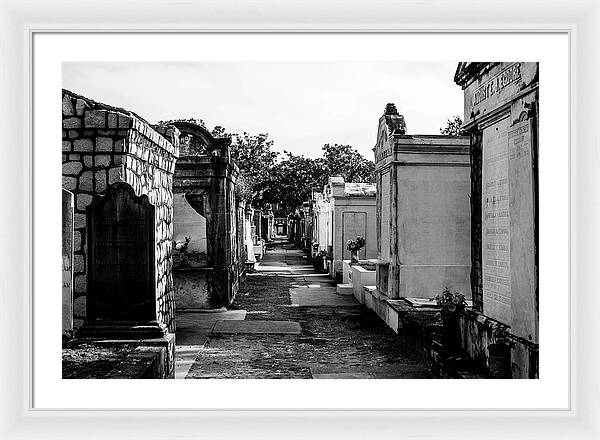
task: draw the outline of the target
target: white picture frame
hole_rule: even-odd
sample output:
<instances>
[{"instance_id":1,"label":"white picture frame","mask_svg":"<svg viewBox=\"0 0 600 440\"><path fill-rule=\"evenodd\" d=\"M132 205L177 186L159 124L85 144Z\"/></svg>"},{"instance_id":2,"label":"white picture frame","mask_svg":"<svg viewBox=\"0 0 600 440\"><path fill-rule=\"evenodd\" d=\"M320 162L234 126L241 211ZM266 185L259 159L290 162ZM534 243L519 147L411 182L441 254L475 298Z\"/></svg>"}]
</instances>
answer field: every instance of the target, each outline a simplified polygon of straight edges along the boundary
<instances>
[{"instance_id":1,"label":"white picture frame","mask_svg":"<svg viewBox=\"0 0 600 440\"><path fill-rule=\"evenodd\" d=\"M175 4L134 1L83 3L35 0L27 2L0 2L0 32L3 49L0 53L0 108L4 139L1 183L4 207L11 215L2 216L2 242L4 249L0 256L3 278L1 294L2 332L0 351L0 433L2 438L169 438L174 437L243 438L403 438L563 438L586 439L600 438L600 392L600 356L597 340L600 325L593 315L600 304L594 288L600 236L595 227L600 209L598 138L596 124L600 117L599 100L600 54L597 49L600 38L600 4L592 0L571 1L563 0L545 4L533 0L472 2L438 0L422 4L407 1L305 2L250 1L238 4L215 0ZM118 32L343 32L567 32L570 36L571 63L570 178L570 205L571 395L570 409L551 411L358 411L354 410L304 411L245 411L61 410L36 410L31 407L31 349L33 342L29 316L32 285L32 201L31 96L31 46L33 33L46 31Z\"/></svg>"}]
</instances>

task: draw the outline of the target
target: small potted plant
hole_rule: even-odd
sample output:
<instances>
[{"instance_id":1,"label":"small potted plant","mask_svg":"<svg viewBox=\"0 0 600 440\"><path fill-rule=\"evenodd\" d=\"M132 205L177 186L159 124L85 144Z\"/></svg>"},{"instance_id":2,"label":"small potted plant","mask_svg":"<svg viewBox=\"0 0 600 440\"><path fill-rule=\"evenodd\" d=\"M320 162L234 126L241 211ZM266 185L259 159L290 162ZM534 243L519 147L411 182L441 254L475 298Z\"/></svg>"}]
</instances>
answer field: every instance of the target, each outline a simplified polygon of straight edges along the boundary
<instances>
[{"instance_id":1,"label":"small potted plant","mask_svg":"<svg viewBox=\"0 0 600 440\"><path fill-rule=\"evenodd\" d=\"M512 345L509 339L509 335L508 326L499 322L493 330L493 335L494 343L488 345L488 362L490 375L494 378L512 378L511 363L511 347Z\"/></svg>"},{"instance_id":2,"label":"small potted plant","mask_svg":"<svg viewBox=\"0 0 600 440\"><path fill-rule=\"evenodd\" d=\"M453 293L446 287L444 291L433 299L441 309L440 314L442 322L443 334L442 343L448 354L452 355L461 351L461 335L459 323L460 314L467 305L466 300L464 295L458 292Z\"/></svg>"},{"instance_id":3,"label":"small potted plant","mask_svg":"<svg viewBox=\"0 0 600 440\"><path fill-rule=\"evenodd\" d=\"M355 264L359 262L358 256L358 252L366 245L366 241L364 237L360 236L357 236L356 239L347 241L347 248L351 253L351 263Z\"/></svg>"}]
</instances>

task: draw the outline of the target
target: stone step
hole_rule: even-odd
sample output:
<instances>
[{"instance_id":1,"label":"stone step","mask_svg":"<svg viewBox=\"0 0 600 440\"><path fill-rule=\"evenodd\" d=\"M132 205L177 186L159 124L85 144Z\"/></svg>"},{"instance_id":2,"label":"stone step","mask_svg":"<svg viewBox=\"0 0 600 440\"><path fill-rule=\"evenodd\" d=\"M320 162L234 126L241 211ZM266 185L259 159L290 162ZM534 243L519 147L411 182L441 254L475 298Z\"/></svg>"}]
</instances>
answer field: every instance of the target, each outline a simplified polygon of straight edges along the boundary
<instances>
[{"instance_id":1,"label":"stone step","mask_svg":"<svg viewBox=\"0 0 600 440\"><path fill-rule=\"evenodd\" d=\"M337 287L336 292L341 295L353 295L353 285L351 284L338 284Z\"/></svg>"},{"instance_id":2,"label":"stone step","mask_svg":"<svg viewBox=\"0 0 600 440\"><path fill-rule=\"evenodd\" d=\"M274 321L252 320L248 321L234 320L225 320L216 322L212 332L214 334L294 334L298 335L301 334L301 327L298 322L290 321Z\"/></svg>"}]
</instances>

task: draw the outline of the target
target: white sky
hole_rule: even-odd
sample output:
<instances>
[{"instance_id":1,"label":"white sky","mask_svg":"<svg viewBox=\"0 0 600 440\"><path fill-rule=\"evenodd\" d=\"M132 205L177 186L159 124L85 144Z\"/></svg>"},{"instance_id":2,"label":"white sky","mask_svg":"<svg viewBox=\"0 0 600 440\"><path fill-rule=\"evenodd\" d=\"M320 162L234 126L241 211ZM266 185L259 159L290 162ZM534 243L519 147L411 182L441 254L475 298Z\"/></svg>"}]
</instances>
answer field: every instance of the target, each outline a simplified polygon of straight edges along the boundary
<instances>
[{"instance_id":1,"label":"white sky","mask_svg":"<svg viewBox=\"0 0 600 440\"><path fill-rule=\"evenodd\" d=\"M285 150L311 157L319 157L324 143L350 144L372 161L378 122L387 102L393 102L405 117L408 134L439 134L439 130L452 115L463 115L463 92L452 80L458 63L430 62L275 62L131 63L63 63L63 87L94 100L133 111L152 123L162 120L185 118L203 119L209 129L222 124L229 132L269 133L277 151Z\"/></svg>"}]
</instances>

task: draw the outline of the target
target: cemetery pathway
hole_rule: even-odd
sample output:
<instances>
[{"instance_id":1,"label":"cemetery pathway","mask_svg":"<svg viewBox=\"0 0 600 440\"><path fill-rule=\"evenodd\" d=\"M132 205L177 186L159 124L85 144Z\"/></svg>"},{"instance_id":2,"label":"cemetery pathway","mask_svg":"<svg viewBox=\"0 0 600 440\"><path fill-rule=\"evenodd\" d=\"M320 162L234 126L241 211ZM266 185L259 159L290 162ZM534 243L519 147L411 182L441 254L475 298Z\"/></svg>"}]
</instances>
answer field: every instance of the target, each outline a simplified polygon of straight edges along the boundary
<instances>
[{"instance_id":1,"label":"cemetery pathway","mask_svg":"<svg viewBox=\"0 0 600 440\"><path fill-rule=\"evenodd\" d=\"M177 315L177 331L176 378L200 379L205 378L240 378L247 379L270 378L430 378L429 372L422 358L401 345L399 338L371 311L357 303L353 297L335 294L335 284L326 274L318 273L308 264L300 251L285 243L276 243L267 253L254 274L249 274L229 311L216 313L186 313Z\"/></svg>"}]
</instances>

